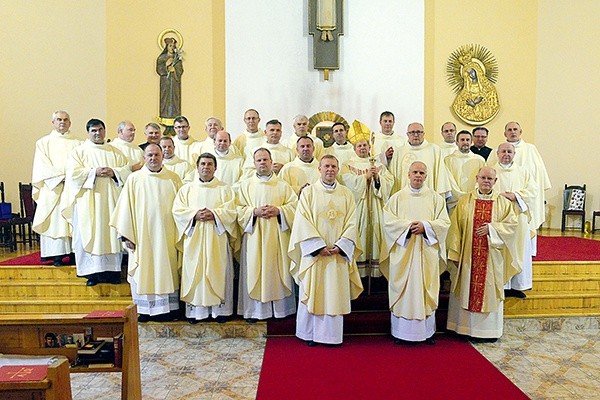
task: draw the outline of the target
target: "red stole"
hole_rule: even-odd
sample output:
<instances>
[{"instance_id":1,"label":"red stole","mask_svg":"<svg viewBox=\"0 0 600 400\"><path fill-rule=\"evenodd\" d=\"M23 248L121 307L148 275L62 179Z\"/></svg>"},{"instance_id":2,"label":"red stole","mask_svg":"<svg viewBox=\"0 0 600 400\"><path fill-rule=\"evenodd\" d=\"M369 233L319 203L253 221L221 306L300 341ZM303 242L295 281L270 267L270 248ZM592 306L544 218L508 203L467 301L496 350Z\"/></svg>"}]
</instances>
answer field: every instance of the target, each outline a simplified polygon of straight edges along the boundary
<instances>
[{"instance_id":1,"label":"red stole","mask_svg":"<svg viewBox=\"0 0 600 400\"><path fill-rule=\"evenodd\" d=\"M488 255L489 251L487 235L483 236L476 236L476 230L485 223L490 223L492 218L493 201L477 199L475 202L475 207L473 221L471 269L471 273L469 299L469 303L468 310L472 312L481 312L483 303L487 268Z\"/></svg>"}]
</instances>

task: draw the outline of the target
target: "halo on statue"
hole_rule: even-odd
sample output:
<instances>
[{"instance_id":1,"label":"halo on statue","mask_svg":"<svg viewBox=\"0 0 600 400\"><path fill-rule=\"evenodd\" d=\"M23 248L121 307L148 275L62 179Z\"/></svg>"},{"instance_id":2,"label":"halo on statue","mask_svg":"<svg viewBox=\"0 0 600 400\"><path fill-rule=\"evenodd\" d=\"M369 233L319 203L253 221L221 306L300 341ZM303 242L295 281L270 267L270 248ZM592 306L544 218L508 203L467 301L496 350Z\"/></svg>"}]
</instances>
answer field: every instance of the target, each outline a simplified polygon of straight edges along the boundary
<instances>
[{"instance_id":1,"label":"halo on statue","mask_svg":"<svg viewBox=\"0 0 600 400\"><path fill-rule=\"evenodd\" d=\"M167 35L168 34L172 34L176 36L177 42L175 42L179 45L175 46L179 49L183 48L183 44L184 42L183 37L177 30L170 28L168 28L161 32L158 37L158 45L160 49L164 49L165 45L164 40ZM168 36L171 37L173 36Z\"/></svg>"},{"instance_id":2,"label":"halo on statue","mask_svg":"<svg viewBox=\"0 0 600 400\"><path fill-rule=\"evenodd\" d=\"M332 131L332 127L335 123L342 122L347 130L350 126L345 119L337 113L329 111L323 111L325 112L320 112L313 115L309 118L308 127L308 131L320 138L323 142L325 147L330 147L334 142Z\"/></svg>"}]
</instances>

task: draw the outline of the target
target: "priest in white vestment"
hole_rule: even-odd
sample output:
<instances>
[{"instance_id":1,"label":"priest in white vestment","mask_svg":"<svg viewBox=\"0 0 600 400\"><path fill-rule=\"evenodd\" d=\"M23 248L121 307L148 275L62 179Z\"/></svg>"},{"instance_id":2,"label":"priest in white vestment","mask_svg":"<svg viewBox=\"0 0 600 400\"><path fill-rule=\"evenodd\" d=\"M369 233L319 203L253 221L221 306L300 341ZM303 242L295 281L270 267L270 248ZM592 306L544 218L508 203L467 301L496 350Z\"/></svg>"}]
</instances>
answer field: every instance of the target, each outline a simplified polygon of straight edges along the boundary
<instances>
[{"instance_id":1,"label":"priest in white vestment","mask_svg":"<svg viewBox=\"0 0 600 400\"><path fill-rule=\"evenodd\" d=\"M194 182L184 185L179 191L173 205L173 213L177 227L179 244L183 249L183 258L181 280L181 300L186 303L185 315L192 323L211 317L220 322L225 322L226 317L233 315L233 281L234 277L233 262L234 247L238 242L238 234L237 215L234 202L234 194L230 186L218 180L214 175L219 166L215 156L209 153L202 153L198 160L198 177Z\"/></svg>"},{"instance_id":2,"label":"priest in white vestment","mask_svg":"<svg viewBox=\"0 0 600 400\"><path fill-rule=\"evenodd\" d=\"M241 181L243 179L242 174L243 170L244 158L232 150L231 137L229 133L221 129L215 136L214 147L210 153L214 154L217 160L217 164L219 165L215 173L216 178L230 186L235 192L238 188ZM194 179L198 179L197 172Z\"/></svg>"},{"instance_id":3,"label":"priest in white vestment","mask_svg":"<svg viewBox=\"0 0 600 400\"><path fill-rule=\"evenodd\" d=\"M296 336L305 341L310 346L320 343L339 346L343 340L343 315L351 313L350 301L357 298L363 289L355 260L361 252L357 242L356 217L356 204L351 190L336 182L339 169L337 159L331 155L324 155L319 164L320 179L302 191L296 212L288 253L293 262L291 272L299 288L299 300L296 324Z\"/></svg>"},{"instance_id":4,"label":"priest in white vestment","mask_svg":"<svg viewBox=\"0 0 600 400\"><path fill-rule=\"evenodd\" d=\"M305 137L309 137L313 140L314 150L314 156L318 162L325 153L324 145L322 140L308 131L308 125L309 121L307 116L303 115L298 115L293 119L293 124L294 134L285 139L283 144L287 146L290 150L295 151L297 147L298 139Z\"/></svg>"},{"instance_id":5,"label":"priest in white vestment","mask_svg":"<svg viewBox=\"0 0 600 400\"><path fill-rule=\"evenodd\" d=\"M286 164L281 168L278 176L290 185L298 196L303 188L315 182L320 178L320 174L318 170L319 162L314 155L315 150L314 141L310 136L306 136L299 139L296 148L297 156L293 161Z\"/></svg>"},{"instance_id":6,"label":"priest in white vestment","mask_svg":"<svg viewBox=\"0 0 600 400\"><path fill-rule=\"evenodd\" d=\"M535 145L526 142L521 138L522 134L522 130L519 123L513 121L506 124L504 134L508 142L512 144L515 148L515 156L513 162L515 165L521 167L529 172L536 186L537 195L534 202L531 203L531 224L537 231L545 221L546 214L545 209L545 191L551 188L551 183L543 160ZM486 163L491 166L496 164L498 160L497 155L492 151ZM537 250L536 239L537 235L533 237L532 252L535 257Z\"/></svg>"},{"instance_id":7,"label":"priest in white vestment","mask_svg":"<svg viewBox=\"0 0 600 400\"><path fill-rule=\"evenodd\" d=\"M514 276L505 286L505 296L510 297L525 298L526 294L522 291L532 289L533 280L532 275L532 238L535 234L536 228L531 222L531 206L535 204L535 200L538 194L536 189L536 185L529 172L521 167L517 166L513 161L516 153L515 148L511 143L506 142L499 145L497 152L498 163L492 167L497 171L497 182L495 187L498 192L512 202L518 219L517 236L517 248L522 259L522 272Z\"/></svg>"},{"instance_id":8,"label":"priest in white vestment","mask_svg":"<svg viewBox=\"0 0 600 400\"><path fill-rule=\"evenodd\" d=\"M407 132L408 142L402 147L395 149L388 168L395 178L395 184L393 192L398 191L408 184L408 170L413 161L421 161L427 166L428 174L426 185L444 197L449 197L451 191L451 187L441 150L437 145L429 143L424 139L425 132L422 124L418 123L412 123L408 125Z\"/></svg>"},{"instance_id":9,"label":"priest in white vestment","mask_svg":"<svg viewBox=\"0 0 600 400\"><path fill-rule=\"evenodd\" d=\"M460 198L451 217L451 223L447 238L448 264L451 282L447 328L460 334L469 336L476 341L496 341L503 332L504 284L522 269L516 246L516 236L517 220L511 202L493 189L496 179L496 171L489 167L482 167L476 178L478 188Z\"/></svg>"},{"instance_id":10,"label":"priest in white vestment","mask_svg":"<svg viewBox=\"0 0 600 400\"><path fill-rule=\"evenodd\" d=\"M445 242L450 223L444 199L440 195L424 185L427 175L427 170L424 163L416 161L409 167L409 184L390 198L384 209L384 223L383 227L384 237L381 259L381 271L388 280L389 304L391 315L391 332L397 344L405 342L423 342L434 345L435 323L435 311L437 310L440 287L440 273L445 270L446 260L446 251Z\"/></svg>"},{"instance_id":11,"label":"priest in white vestment","mask_svg":"<svg viewBox=\"0 0 600 400\"><path fill-rule=\"evenodd\" d=\"M162 166L162 150L158 145L150 144L144 151L145 164L143 168L128 178L109 222L117 231L129 252L128 281L131 286L132 298L137 307L140 323L150 320L165 321L176 319L179 308L180 254L176 245L178 237L172 210L175 197L182 184L179 176Z\"/></svg>"},{"instance_id":12,"label":"priest in white vestment","mask_svg":"<svg viewBox=\"0 0 600 400\"><path fill-rule=\"evenodd\" d=\"M457 144L456 141L456 125L451 122L445 122L442 126L440 131L443 141L439 145L442 153L442 157L446 158L445 157L453 153L456 149Z\"/></svg>"},{"instance_id":13,"label":"priest in white vestment","mask_svg":"<svg viewBox=\"0 0 600 400\"><path fill-rule=\"evenodd\" d=\"M451 154L444 158L444 163L447 169L452 189L451 196L447 200L447 204L449 212L455 207L456 203L461 196L472 191L476 186L475 178L478 172L485 164L483 157L473 153L470 149L472 141L472 133L466 130L462 130L456 136L456 144L458 148Z\"/></svg>"},{"instance_id":14,"label":"priest in white vestment","mask_svg":"<svg viewBox=\"0 0 600 400\"><path fill-rule=\"evenodd\" d=\"M334 139L334 143L329 147L325 148L325 152L334 156L337 158L340 165L340 171L348 160L355 158L356 155L354 145L348 141L347 134L347 130L345 124L340 122L336 122L332 127L332 134Z\"/></svg>"},{"instance_id":15,"label":"priest in white vestment","mask_svg":"<svg viewBox=\"0 0 600 400\"><path fill-rule=\"evenodd\" d=\"M395 133L393 129L395 122L395 118L393 113L389 111L385 111L381 113L379 121L381 129L381 131L374 134L374 141L373 145L374 149L374 154L379 157L381 162L387 166L390 160L392 159L395 149L401 148L406 142L406 135L399 133Z\"/></svg>"},{"instance_id":16,"label":"priest in white vestment","mask_svg":"<svg viewBox=\"0 0 600 400\"><path fill-rule=\"evenodd\" d=\"M290 261L286 254L297 201L297 196L289 185L272 172L272 160L268 150L260 148L253 155L257 172L255 176L242 181L236 195L238 222L243 232L240 266L240 274L238 304L238 314L242 315L250 322L273 317L282 318L294 313L296 309L293 287L293 281L290 271Z\"/></svg>"},{"instance_id":17,"label":"priest in white vestment","mask_svg":"<svg viewBox=\"0 0 600 400\"><path fill-rule=\"evenodd\" d=\"M275 119L267 122L264 133L265 133L265 141L258 147L264 147L270 151L273 162L273 173L278 174L282 167L286 164L294 160L296 154L287 147L280 143L282 132L282 126L281 122ZM249 158L245 160L243 171L243 177L248 178L256 174L256 170L253 162L253 158Z\"/></svg>"},{"instance_id":18,"label":"priest in white vestment","mask_svg":"<svg viewBox=\"0 0 600 400\"><path fill-rule=\"evenodd\" d=\"M122 152L127 158L132 171L137 171L144 165L143 156L143 151L139 146L134 144L135 135L136 129L132 122L126 120L119 122L117 129L117 137L109 143Z\"/></svg>"},{"instance_id":19,"label":"priest in white vestment","mask_svg":"<svg viewBox=\"0 0 600 400\"><path fill-rule=\"evenodd\" d=\"M159 144L163 153L163 166L167 169L177 174L183 183L190 183L194 178L195 170L190 163L181 159L175 155L174 150L175 146L174 141L171 137L161 137Z\"/></svg>"},{"instance_id":20,"label":"priest in white vestment","mask_svg":"<svg viewBox=\"0 0 600 400\"><path fill-rule=\"evenodd\" d=\"M71 227L67 221L61 214L61 210L65 208L68 200L67 191L65 187L65 165L71 151L83 142L75 138L69 131L71 124L70 115L64 111L55 111L52 116L52 122L54 129L47 135L41 138L36 142L33 165L32 178L33 191L32 196L37 205L32 225L32 229L40 235L40 249L42 260L52 260L55 266L63 265L63 257L70 255L72 251L71 241L72 233Z\"/></svg>"},{"instance_id":21,"label":"priest in white vestment","mask_svg":"<svg viewBox=\"0 0 600 400\"><path fill-rule=\"evenodd\" d=\"M188 119L184 116L179 116L175 118L173 128L176 134L174 138L175 148L175 155L182 160L187 161L190 165L194 166L197 158L202 152L201 147L201 142L189 135L190 125Z\"/></svg>"},{"instance_id":22,"label":"priest in white vestment","mask_svg":"<svg viewBox=\"0 0 600 400\"><path fill-rule=\"evenodd\" d=\"M90 119L86 126L89 137L83 144L73 149L66 164L66 187L69 192L69 200L66 207L62 212L63 216L69 220L73 227L73 247L76 258L78 276L87 277L87 286L93 286L101 282L120 283L122 247L115 230L109 226L109 221L124 183L131 171L126 157L119 150L105 142L105 125L100 119Z\"/></svg>"},{"instance_id":23,"label":"priest in white vestment","mask_svg":"<svg viewBox=\"0 0 600 400\"><path fill-rule=\"evenodd\" d=\"M243 120L246 126L246 130L234 139L232 146L237 149L245 160L249 159L252 163L254 151L260 147L261 147L265 140L264 132L260 127L259 129L260 117L258 111L254 109L248 109L244 114L244 118Z\"/></svg>"},{"instance_id":24,"label":"priest in white vestment","mask_svg":"<svg viewBox=\"0 0 600 400\"><path fill-rule=\"evenodd\" d=\"M383 209L390 196L395 179L383 164L370 158L370 146L368 140L359 140L354 143L355 156L342 165L338 179L341 183L352 191L357 205L357 222L358 240L363 253L356 259L361 277L371 276L375 278L380 277L379 264L380 252L382 241Z\"/></svg>"}]
</instances>

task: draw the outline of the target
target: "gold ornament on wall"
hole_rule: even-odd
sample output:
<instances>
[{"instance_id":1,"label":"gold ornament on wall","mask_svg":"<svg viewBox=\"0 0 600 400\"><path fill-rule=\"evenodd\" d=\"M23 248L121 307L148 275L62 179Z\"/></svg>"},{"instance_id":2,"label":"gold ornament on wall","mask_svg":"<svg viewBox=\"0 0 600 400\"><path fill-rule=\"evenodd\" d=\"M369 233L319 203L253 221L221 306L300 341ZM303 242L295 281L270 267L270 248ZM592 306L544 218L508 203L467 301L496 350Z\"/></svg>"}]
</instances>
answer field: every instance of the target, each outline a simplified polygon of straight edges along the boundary
<instances>
[{"instance_id":1,"label":"gold ornament on wall","mask_svg":"<svg viewBox=\"0 0 600 400\"><path fill-rule=\"evenodd\" d=\"M323 141L324 147L328 147L332 145L334 141L332 130L333 124L340 122L348 129L349 126L347 121L340 115L331 111L323 111L313 115L309 118L308 127L308 131L312 133Z\"/></svg>"},{"instance_id":2,"label":"gold ornament on wall","mask_svg":"<svg viewBox=\"0 0 600 400\"><path fill-rule=\"evenodd\" d=\"M452 109L459 118L466 123L473 126L485 124L492 120L498 113L500 108L497 91L494 85L497 81L498 73L498 65L496 60L489 50L478 44L462 45L450 55L446 69L448 82L457 95L452 104Z\"/></svg>"}]
</instances>

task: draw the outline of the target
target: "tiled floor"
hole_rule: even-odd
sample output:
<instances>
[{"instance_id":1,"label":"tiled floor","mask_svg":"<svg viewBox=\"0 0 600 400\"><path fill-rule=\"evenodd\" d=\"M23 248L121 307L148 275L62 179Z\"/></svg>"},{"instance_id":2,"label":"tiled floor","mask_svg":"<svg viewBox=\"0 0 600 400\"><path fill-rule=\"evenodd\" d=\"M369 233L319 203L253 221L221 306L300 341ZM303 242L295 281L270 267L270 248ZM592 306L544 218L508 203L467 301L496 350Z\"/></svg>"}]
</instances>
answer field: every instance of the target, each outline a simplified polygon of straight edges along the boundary
<instances>
[{"instance_id":1,"label":"tiled floor","mask_svg":"<svg viewBox=\"0 0 600 400\"><path fill-rule=\"evenodd\" d=\"M199 338L173 336L190 333L188 329L176 327L166 328L156 325L141 328L141 356L143 399L255 399L266 338L262 337L250 338L217 338L213 329L202 333L207 335ZM496 344L475 344L476 348L514 383L533 399L600 399L600 366L599 317L585 318L563 318L532 320L507 320L505 324L505 334ZM74 399L112 400L120 398L120 374L73 374L72 379ZM260 327L254 327L254 333L260 333Z\"/></svg>"}]
</instances>

